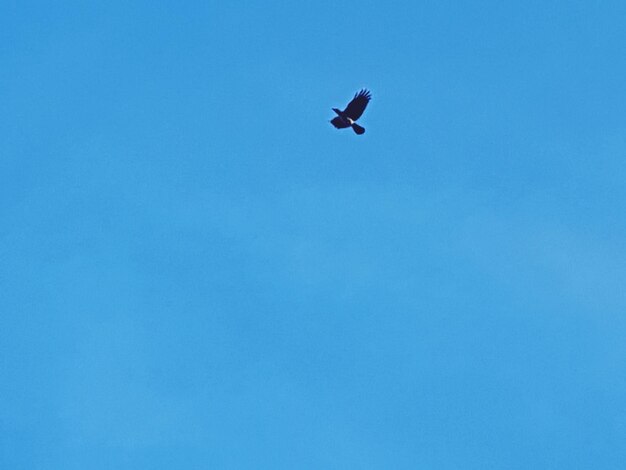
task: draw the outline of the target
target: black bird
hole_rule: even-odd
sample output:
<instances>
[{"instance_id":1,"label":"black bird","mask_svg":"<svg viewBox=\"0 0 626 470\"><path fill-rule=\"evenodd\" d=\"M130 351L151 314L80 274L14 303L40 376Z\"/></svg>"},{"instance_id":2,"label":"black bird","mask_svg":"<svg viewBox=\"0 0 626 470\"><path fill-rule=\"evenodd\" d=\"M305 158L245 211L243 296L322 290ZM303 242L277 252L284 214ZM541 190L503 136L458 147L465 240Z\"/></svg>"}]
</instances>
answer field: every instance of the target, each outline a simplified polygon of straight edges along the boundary
<instances>
[{"instance_id":1,"label":"black bird","mask_svg":"<svg viewBox=\"0 0 626 470\"><path fill-rule=\"evenodd\" d=\"M333 126L339 129L351 127L355 133L360 135L364 133L365 129L354 122L361 117L371 97L370 91L362 88L354 97L343 111L336 108L332 108L333 110L338 116L334 118L330 121Z\"/></svg>"}]
</instances>

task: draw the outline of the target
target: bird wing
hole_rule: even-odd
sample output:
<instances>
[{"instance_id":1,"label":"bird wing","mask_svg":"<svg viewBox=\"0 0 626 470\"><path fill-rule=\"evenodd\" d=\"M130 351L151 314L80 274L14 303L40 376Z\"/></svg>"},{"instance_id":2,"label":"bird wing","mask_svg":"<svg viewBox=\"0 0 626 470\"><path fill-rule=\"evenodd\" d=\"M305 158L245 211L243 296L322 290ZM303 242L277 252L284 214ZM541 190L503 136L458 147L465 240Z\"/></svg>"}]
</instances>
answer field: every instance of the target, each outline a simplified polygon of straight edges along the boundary
<instances>
[{"instance_id":1,"label":"bird wing","mask_svg":"<svg viewBox=\"0 0 626 470\"><path fill-rule=\"evenodd\" d=\"M358 92L347 106L344 112L345 115L353 120L357 120L363 113L367 105L371 98L371 93L367 90L363 89Z\"/></svg>"},{"instance_id":2,"label":"bird wing","mask_svg":"<svg viewBox=\"0 0 626 470\"><path fill-rule=\"evenodd\" d=\"M339 117L338 116L336 117L330 121L333 126L339 129L344 128L351 127L346 122Z\"/></svg>"}]
</instances>

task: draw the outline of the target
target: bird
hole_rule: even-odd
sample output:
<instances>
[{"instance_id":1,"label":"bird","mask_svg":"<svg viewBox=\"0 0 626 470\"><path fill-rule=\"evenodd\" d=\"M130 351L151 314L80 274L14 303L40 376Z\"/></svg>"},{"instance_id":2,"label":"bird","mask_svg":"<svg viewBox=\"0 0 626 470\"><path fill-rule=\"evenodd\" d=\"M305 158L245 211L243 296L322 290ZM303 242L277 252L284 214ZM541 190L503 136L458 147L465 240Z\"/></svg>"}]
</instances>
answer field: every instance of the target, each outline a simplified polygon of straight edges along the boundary
<instances>
[{"instance_id":1,"label":"bird","mask_svg":"<svg viewBox=\"0 0 626 470\"><path fill-rule=\"evenodd\" d=\"M351 127L357 135L362 135L365 131L365 129L356 123L363 113L371 98L371 93L366 89L361 89L354 97L343 111L336 108L331 109L338 115L330 121L335 128L340 129Z\"/></svg>"}]
</instances>

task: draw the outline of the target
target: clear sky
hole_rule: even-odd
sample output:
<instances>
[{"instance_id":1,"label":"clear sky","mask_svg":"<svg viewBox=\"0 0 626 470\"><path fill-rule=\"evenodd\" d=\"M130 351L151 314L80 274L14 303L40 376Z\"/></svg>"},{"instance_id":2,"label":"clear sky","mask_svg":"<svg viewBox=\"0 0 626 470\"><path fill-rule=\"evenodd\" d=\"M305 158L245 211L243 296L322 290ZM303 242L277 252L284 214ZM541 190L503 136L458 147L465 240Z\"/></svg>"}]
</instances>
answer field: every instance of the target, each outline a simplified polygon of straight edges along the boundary
<instances>
[{"instance_id":1,"label":"clear sky","mask_svg":"<svg viewBox=\"0 0 626 470\"><path fill-rule=\"evenodd\" d=\"M8 0L0 3L0 463L2 469L301 469L623 469L626 457L626 3L622 1L361 1L45 2ZM334 129L328 122L362 86L374 96L360 123L368 130L363 136Z\"/></svg>"}]
</instances>

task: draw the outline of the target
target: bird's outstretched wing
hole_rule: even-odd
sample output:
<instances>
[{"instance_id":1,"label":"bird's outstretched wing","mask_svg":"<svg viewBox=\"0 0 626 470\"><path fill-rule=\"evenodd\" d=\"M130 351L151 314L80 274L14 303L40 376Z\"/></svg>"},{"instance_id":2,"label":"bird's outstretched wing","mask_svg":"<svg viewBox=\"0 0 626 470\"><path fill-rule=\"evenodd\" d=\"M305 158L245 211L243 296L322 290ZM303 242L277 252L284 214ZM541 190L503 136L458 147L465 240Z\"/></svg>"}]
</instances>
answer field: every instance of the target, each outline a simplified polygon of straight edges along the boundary
<instances>
[{"instance_id":1,"label":"bird's outstretched wing","mask_svg":"<svg viewBox=\"0 0 626 470\"><path fill-rule=\"evenodd\" d=\"M339 129L344 128L350 127L351 126L344 121L344 120L339 117L336 117L330 121L333 126Z\"/></svg>"},{"instance_id":2,"label":"bird's outstretched wing","mask_svg":"<svg viewBox=\"0 0 626 470\"><path fill-rule=\"evenodd\" d=\"M355 121L362 115L367 105L371 98L371 95L369 91L365 89L360 90L347 106L344 112L345 115Z\"/></svg>"}]
</instances>

